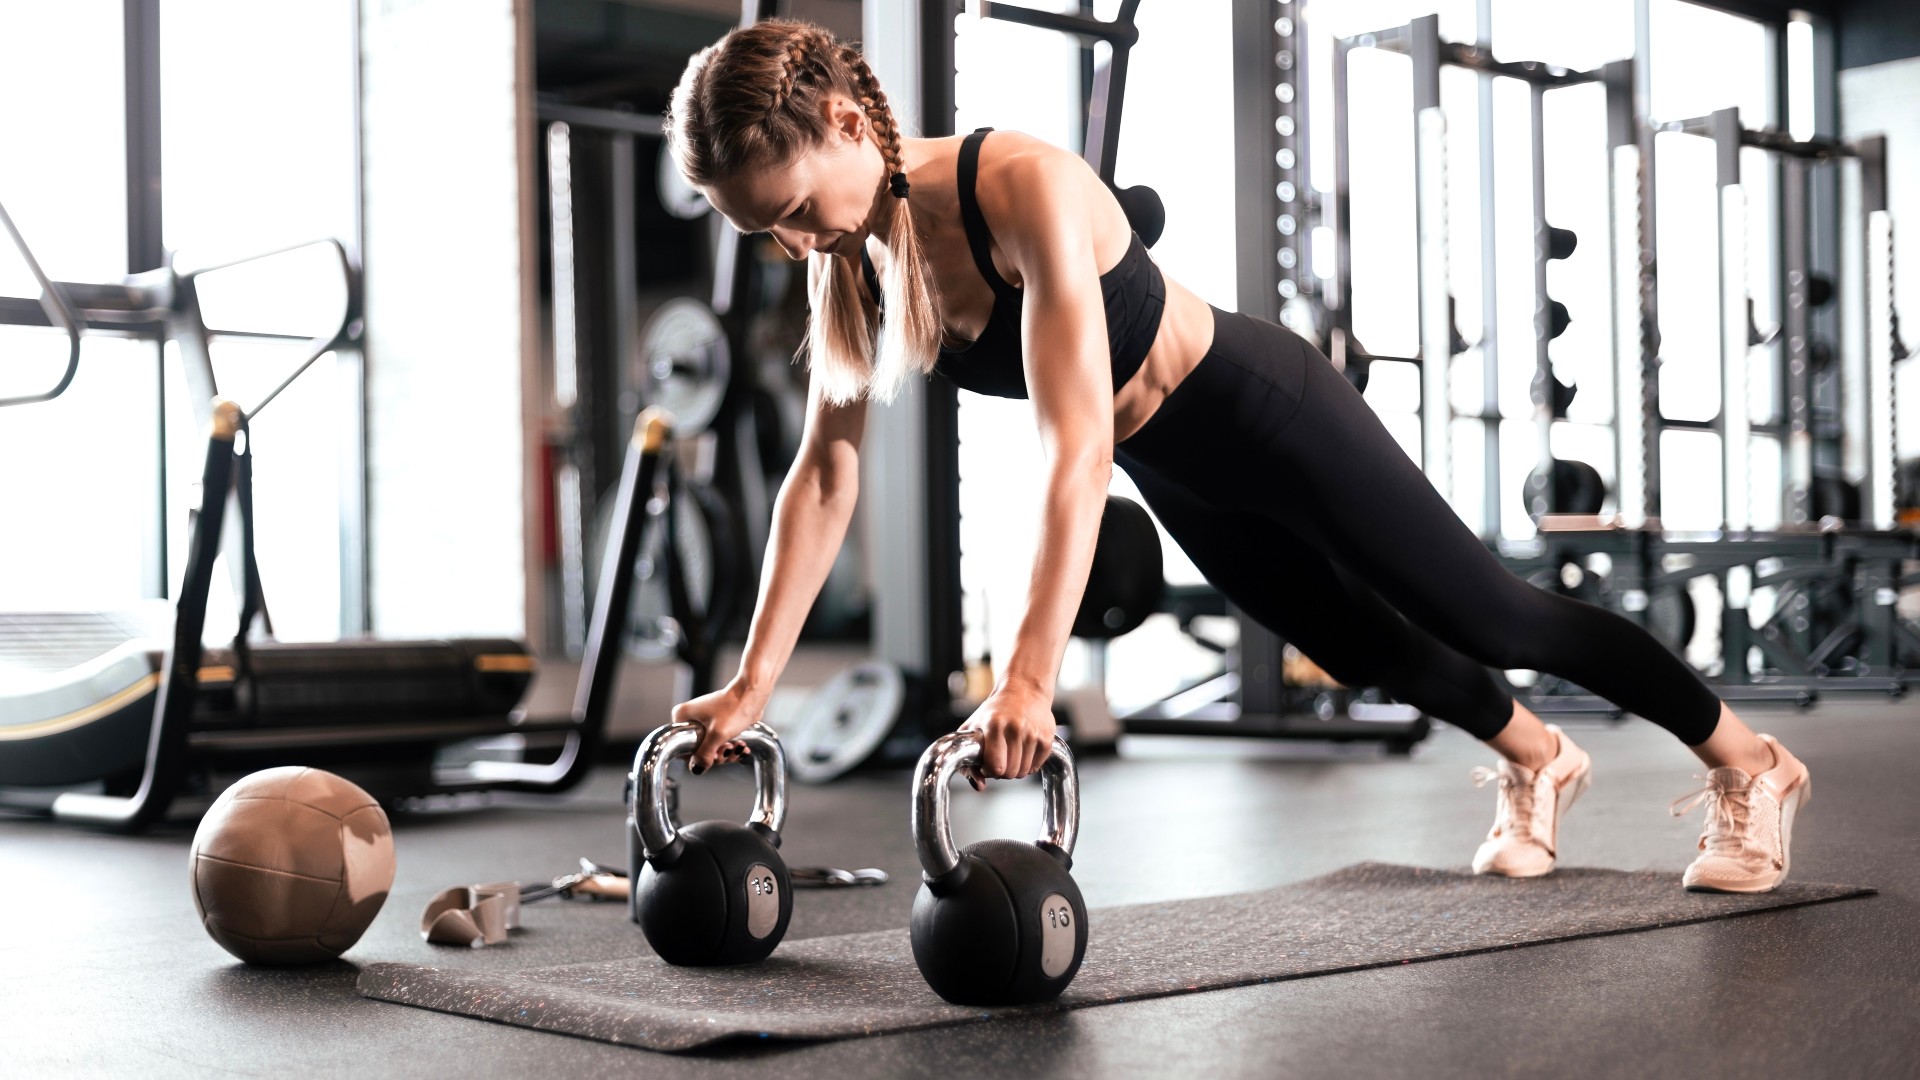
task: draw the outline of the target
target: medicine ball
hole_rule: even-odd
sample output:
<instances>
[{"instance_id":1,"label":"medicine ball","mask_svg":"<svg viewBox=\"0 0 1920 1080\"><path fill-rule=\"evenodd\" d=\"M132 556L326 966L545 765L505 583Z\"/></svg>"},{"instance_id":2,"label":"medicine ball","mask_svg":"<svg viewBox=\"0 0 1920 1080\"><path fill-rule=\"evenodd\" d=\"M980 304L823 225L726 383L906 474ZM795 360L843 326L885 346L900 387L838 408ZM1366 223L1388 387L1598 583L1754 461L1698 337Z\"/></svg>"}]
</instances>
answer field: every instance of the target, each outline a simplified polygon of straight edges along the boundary
<instances>
[{"instance_id":1,"label":"medicine ball","mask_svg":"<svg viewBox=\"0 0 1920 1080\"><path fill-rule=\"evenodd\" d=\"M335 959L359 939L382 907L395 876L395 856L388 819L378 803L360 787L330 772L290 765L249 774L222 793L200 821L189 856L193 899L204 928L216 942L240 960L256 964L308 964Z\"/></svg>"}]
</instances>

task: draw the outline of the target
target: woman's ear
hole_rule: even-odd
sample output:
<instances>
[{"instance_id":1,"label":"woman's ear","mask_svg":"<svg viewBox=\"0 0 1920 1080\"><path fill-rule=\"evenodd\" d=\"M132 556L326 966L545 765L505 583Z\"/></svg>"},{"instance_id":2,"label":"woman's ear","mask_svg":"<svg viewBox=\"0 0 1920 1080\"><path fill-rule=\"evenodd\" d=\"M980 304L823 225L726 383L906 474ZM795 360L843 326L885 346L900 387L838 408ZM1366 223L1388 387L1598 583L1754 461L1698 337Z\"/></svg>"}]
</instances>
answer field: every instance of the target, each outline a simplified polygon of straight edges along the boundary
<instances>
[{"instance_id":1,"label":"woman's ear","mask_svg":"<svg viewBox=\"0 0 1920 1080\"><path fill-rule=\"evenodd\" d=\"M856 145L867 137L868 119L864 110L856 103L843 94L835 93L826 96L822 104L830 127L842 141Z\"/></svg>"}]
</instances>

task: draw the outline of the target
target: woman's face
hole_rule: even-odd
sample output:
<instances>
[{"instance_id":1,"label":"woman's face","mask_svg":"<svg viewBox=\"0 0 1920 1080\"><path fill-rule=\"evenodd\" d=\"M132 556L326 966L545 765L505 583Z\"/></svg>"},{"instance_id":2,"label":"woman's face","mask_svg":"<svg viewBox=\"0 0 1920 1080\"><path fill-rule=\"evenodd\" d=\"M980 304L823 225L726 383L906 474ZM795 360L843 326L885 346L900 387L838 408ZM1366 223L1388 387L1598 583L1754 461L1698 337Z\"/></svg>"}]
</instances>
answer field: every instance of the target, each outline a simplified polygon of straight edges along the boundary
<instances>
[{"instance_id":1,"label":"woman's face","mask_svg":"<svg viewBox=\"0 0 1920 1080\"><path fill-rule=\"evenodd\" d=\"M877 146L870 140L864 113L847 98L837 95L825 102L831 124L826 141L783 165L746 170L713 185L705 192L712 205L742 233L769 232L792 259L803 260L814 250L845 258L856 258L866 238L885 166Z\"/></svg>"}]
</instances>

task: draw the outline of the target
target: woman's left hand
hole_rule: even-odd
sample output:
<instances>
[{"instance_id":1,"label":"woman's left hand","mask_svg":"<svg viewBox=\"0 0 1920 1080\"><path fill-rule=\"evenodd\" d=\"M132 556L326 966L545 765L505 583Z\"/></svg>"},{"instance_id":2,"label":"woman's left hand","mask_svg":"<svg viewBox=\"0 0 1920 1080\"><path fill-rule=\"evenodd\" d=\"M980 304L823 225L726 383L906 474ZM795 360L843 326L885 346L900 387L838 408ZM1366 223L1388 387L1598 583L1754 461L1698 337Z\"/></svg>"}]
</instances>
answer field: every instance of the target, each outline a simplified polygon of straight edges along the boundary
<instances>
[{"instance_id":1,"label":"woman's left hand","mask_svg":"<svg viewBox=\"0 0 1920 1080\"><path fill-rule=\"evenodd\" d=\"M999 685L960 729L980 732L981 753L975 767L969 771L968 780L976 790L984 790L986 778L1017 779L1038 771L1050 755L1055 726L1050 695L1037 687L1017 682L1006 682Z\"/></svg>"}]
</instances>

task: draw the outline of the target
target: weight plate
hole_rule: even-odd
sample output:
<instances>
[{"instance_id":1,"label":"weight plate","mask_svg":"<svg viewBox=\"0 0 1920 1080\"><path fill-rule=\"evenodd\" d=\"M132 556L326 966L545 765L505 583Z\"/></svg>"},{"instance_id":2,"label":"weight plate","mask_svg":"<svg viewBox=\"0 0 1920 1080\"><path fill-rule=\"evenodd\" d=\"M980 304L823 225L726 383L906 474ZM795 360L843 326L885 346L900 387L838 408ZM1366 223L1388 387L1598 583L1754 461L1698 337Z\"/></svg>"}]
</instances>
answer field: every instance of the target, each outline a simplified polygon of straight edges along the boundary
<instances>
[{"instance_id":1,"label":"weight plate","mask_svg":"<svg viewBox=\"0 0 1920 1080\"><path fill-rule=\"evenodd\" d=\"M636 580L630 603L628 651L634 655L657 660L670 656L682 630L670 620L673 615L664 563L665 530L653 529L637 558L634 569ZM710 605L713 591L715 563L711 530L703 508L688 498L675 511L675 552L681 562L690 599L704 612Z\"/></svg>"},{"instance_id":2,"label":"weight plate","mask_svg":"<svg viewBox=\"0 0 1920 1080\"><path fill-rule=\"evenodd\" d=\"M630 598L625 643L627 652L638 659L655 662L673 657L678 633L667 619L672 613L662 555L665 533L654 519L646 524L646 538L631 568L635 578ZM716 558L710 508L683 488L682 501L675 513L676 551L681 562L691 600L705 612L710 612L714 593ZM587 565L589 598L598 597L597 573L611 538L613 498L603 500L594 525L594 542Z\"/></svg>"},{"instance_id":3,"label":"weight plate","mask_svg":"<svg viewBox=\"0 0 1920 1080\"><path fill-rule=\"evenodd\" d=\"M713 422L724 398L730 377L730 351L723 326L711 310L699 300L684 297L669 300L657 309L640 336L635 383L645 404L664 408L671 415L676 435L685 436L702 432Z\"/></svg>"},{"instance_id":4,"label":"weight plate","mask_svg":"<svg viewBox=\"0 0 1920 1080\"><path fill-rule=\"evenodd\" d=\"M867 661L842 671L813 694L780 733L793 779L811 784L831 781L858 766L877 750L897 721L905 700L905 680L897 666L881 661Z\"/></svg>"},{"instance_id":5,"label":"weight plate","mask_svg":"<svg viewBox=\"0 0 1920 1080\"><path fill-rule=\"evenodd\" d=\"M1552 463L1552 483L1545 493L1547 513L1595 515L1600 512L1607 494L1606 484L1596 468L1585 462L1568 459L1555 459ZM1536 467L1530 475L1523 490L1522 498L1530 516L1537 522L1541 516L1534 502L1536 486L1541 483L1541 470Z\"/></svg>"},{"instance_id":6,"label":"weight plate","mask_svg":"<svg viewBox=\"0 0 1920 1080\"><path fill-rule=\"evenodd\" d=\"M1159 610L1165 587L1163 557L1159 535L1146 508L1126 498L1110 495L1104 510L1088 580L1071 629L1075 636L1092 640L1109 640L1130 632Z\"/></svg>"},{"instance_id":7,"label":"weight plate","mask_svg":"<svg viewBox=\"0 0 1920 1080\"><path fill-rule=\"evenodd\" d=\"M687 183L671 156L667 144L663 141L657 159L657 189L661 205L673 217L685 220L699 219L710 211L711 205L700 191Z\"/></svg>"},{"instance_id":8,"label":"weight plate","mask_svg":"<svg viewBox=\"0 0 1920 1080\"><path fill-rule=\"evenodd\" d=\"M1697 619L1696 608L1689 592L1682 586L1658 590L1651 594L1647 614L1648 629L1660 642L1672 651L1683 655L1695 632Z\"/></svg>"}]
</instances>

